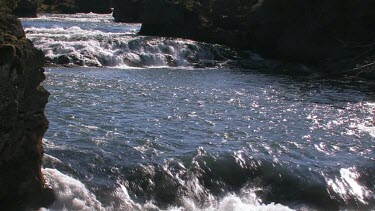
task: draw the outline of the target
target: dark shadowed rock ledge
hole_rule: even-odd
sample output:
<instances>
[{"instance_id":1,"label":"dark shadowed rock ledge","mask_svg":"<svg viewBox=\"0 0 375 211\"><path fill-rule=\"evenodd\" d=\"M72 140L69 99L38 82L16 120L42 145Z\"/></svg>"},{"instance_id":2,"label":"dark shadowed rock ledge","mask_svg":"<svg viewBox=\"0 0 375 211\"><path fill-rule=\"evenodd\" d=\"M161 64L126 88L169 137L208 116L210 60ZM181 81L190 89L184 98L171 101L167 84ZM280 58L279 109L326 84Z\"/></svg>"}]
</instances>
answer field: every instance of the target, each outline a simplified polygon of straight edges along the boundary
<instances>
[{"instance_id":1,"label":"dark shadowed rock ledge","mask_svg":"<svg viewBox=\"0 0 375 211\"><path fill-rule=\"evenodd\" d=\"M331 0L327 1L305 0L250 0L246 1L236 0L231 1L225 0L137 0L141 3L137 8L138 12L134 14L134 18L141 17L142 27L139 34L149 36L162 36L186 38L205 42L222 44L241 50L249 50L261 54L264 58L277 60L289 63L299 63L307 65L315 70L314 71L325 76L343 78L362 78L375 80L375 12L375 1L371 0L354 1L350 0ZM130 19L128 10L132 7L124 3L114 5L114 16L117 21L126 21ZM132 0L115 0L115 2L129 2Z\"/></svg>"},{"instance_id":2,"label":"dark shadowed rock ledge","mask_svg":"<svg viewBox=\"0 0 375 211\"><path fill-rule=\"evenodd\" d=\"M37 13L50 13L65 14L86 13L90 13L90 12L102 14L108 14L112 12L111 8L112 6L112 0L42 0L44 1L38 0L19 0L17 7L13 10L13 14L19 17L28 17L33 18L37 17Z\"/></svg>"},{"instance_id":3,"label":"dark shadowed rock ledge","mask_svg":"<svg viewBox=\"0 0 375 211\"><path fill-rule=\"evenodd\" d=\"M42 141L43 136L48 127L48 121L45 116L44 111L48 98L49 94L40 84L45 78L43 66L44 62L44 56L42 51L36 49L31 42L26 37L20 22L13 16L1 14L0 19L0 205L2 210L24 210L28 208L35 208L47 205L52 202L54 198L52 190L46 186L41 170L42 158L44 151Z\"/></svg>"}]
</instances>

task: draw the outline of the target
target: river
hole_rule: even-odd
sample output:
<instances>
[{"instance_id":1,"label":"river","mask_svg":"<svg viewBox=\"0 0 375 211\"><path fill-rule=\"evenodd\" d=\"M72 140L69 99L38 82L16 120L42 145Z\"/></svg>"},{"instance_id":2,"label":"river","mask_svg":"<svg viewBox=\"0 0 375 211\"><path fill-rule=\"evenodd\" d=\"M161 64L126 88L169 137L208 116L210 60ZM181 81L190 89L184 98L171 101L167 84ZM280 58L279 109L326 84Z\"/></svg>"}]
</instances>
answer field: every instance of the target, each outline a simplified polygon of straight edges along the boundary
<instances>
[{"instance_id":1,"label":"river","mask_svg":"<svg viewBox=\"0 0 375 211\"><path fill-rule=\"evenodd\" d=\"M111 15L80 14L76 15L42 15L35 19L21 19L27 35L45 54L48 62L61 65L46 68L46 80L43 85L51 94L46 112L51 125L44 138L45 154L43 172L56 194L56 201L52 206L43 210L253 210L316 210L375 209L375 91L373 84L366 82L348 82L268 74L258 70L239 69L226 64L230 59L231 50L224 47L175 38L141 37L136 35L141 24L114 23ZM263 60L254 54L254 61Z\"/></svg>"}]
</instances>

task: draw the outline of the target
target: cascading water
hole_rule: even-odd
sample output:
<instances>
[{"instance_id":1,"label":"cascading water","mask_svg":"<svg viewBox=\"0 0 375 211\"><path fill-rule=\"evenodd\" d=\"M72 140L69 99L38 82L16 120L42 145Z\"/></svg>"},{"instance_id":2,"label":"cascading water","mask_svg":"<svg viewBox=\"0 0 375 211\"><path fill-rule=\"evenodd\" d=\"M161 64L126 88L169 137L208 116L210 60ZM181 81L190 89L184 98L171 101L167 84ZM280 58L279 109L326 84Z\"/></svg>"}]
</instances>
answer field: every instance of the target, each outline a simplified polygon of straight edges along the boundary
<instances>
[{"instance_id":1,"label":"cascading water","mask_svg":"<svg viewBox=\"0 0 375 211\"><path fill-rule=\"evenodd\" d=\"M180 66L189 67L208 67L216 66L225 61L225 57L236 57L235 52L220 46L201 43L187 40L155 37L147 37L135 36L140 28L140 24L118 24L108 21L108 17L103 15L98 17L94 15L91 19L82 15L78 15L68 18L71 22L65 22L65 24L58 24L62 21L66 21L66 15L54 16L43 16L36 19L24 21L24 26L29 39L31 39L37 47L43 50L48 60L51 64L102 67L102 66L123 68L134 67L176 67ZM43 23L35 26L34 22ZM99 25L104 23L106 27Z\"/></svg>"},{"instance_id":2,"label":"cascading water","mask_svg":"<svg viewBox=\"0 0 375 211\"><path fill-rule=\"evenodd\" d=\"M70 67L53 67L46 70L47 79L44 85L52 94L46 111L51 124L44 141L46 152L43 172L56 194L57 199L52 206L43 210L198 210L204 211L255 210L370 210L375 208L374 188L375 184L375 126L373 120L375 109L374 85L360 82L354 83L270 75L231 67L225 64L236 57L236 53L225 47L172 38L148 37L135 36L141 25L114 23L109 15L80 14L76 15L48 15L22 21L28 36L46 55L49 62ZM265 62L253 54L253 62Z\"/></svg>"}]
</instances>

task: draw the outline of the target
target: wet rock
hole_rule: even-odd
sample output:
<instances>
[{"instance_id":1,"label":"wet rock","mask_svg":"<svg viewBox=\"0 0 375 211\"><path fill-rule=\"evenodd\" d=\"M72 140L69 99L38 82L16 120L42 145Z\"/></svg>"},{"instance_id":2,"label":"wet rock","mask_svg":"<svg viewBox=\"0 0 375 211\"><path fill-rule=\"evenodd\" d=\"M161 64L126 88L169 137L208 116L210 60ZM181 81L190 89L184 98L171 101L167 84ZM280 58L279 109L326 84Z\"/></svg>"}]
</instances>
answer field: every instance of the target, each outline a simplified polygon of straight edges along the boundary
<instances>
[{"instance_id":1,"label":"wet rock","mask_svg":"<svg viewBox=\"0 0 375 211\"><path fill-rule=\"evenodd\" d=\"M140 55L133 53L126 53L128 54L124 57L123 61L125 65L126 64L127 66L134 67L142 67L142 61Z\"/></svg>"},{"instance_id":2,"label":"wet rock","mask_svg":"<svg viewBox=\"0 0 375 211\"><path fill-rule=\"evenodd\" d=\"M65 55L61 55L59 56L54 59L54 63L62 65L66 65L71 63L71 61L69 57L70 56Z\"/></svg>"},{"instance_id":3,"label":"wet rock","mask_svg":"<svg viewBox=\"0 0 375 211\"><path fill-rule=\"evenodd\" d=\"M176 67L178 66L177 61L173 58L174 57L170 55L166 55L165 57L166 63L167 61L168 66L172 67Z\"/></svg>"},{"instance_id":4,"label":"wet rock","mask_svg":"<svg viewBox=\"0 0 375 211\"><path fill-rule=\"evenodd\" d=\"M45 78L43 66L44 62L44 56L42 51L36 49L30 41L26 39L20 23L15 17L11 16L1 15L0 20L0 133L0 203L3 210L24 210L28 208L36 208L50 204L54 198L53 191L45 183L41 170L42 158L44 150L42 140L44 134L48 127L48 121L45 116L44 111L48 98L49 94L40 84Z\"/></svg>"},{"instance_id":5,"label":"wet rock","mask_svg":"<svg viewBox=\"0 0 375 211\"><path fill-rule=\"evenodd\" d=\"M162 170L158 171L157 172L154 179L156 185L155 188L155 197L157 201L166 204L170 204L176 201L178 190L179 184L173 176Z\"/></svg>"},{"instance_id":6,"label":"wet rock","mask_svg":"<svg viewBox=\"0 0 375 211\"><path fill-rule=\"evenodd\" d=\"M0 39L1 43L0 44L5 44L3 43L15 41L18 39L21 39L25 37L26 35L20 22L19 21L15 21L15 17L8 15L0 14L0 29L1 35Z\"/></svg>"}]
</instances>

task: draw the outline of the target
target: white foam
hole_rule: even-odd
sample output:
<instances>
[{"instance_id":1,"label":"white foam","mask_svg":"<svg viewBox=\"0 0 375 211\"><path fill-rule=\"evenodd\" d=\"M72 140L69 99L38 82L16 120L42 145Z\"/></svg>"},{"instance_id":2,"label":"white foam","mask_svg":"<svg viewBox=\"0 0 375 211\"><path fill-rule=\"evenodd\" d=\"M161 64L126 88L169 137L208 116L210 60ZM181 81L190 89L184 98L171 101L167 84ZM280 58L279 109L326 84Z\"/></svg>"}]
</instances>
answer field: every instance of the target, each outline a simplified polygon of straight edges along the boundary
<instances>
[{"instance_id":1,"label":"white foam","mask_svg":"<svg viewBox=\"0 0 375 211\"><path fill-rule=\"evenodd\" d=\"M71 64L82 66L100 66L126 68L131 67L185 67L208 64L211 65L216 53L220 54L219 46L200 43L189 40L134 36L141 27L137 24L121 27L111 25L100 27L92 28L85 26L85 22L91 23L111 21L107 16L100 16L84 14L74 16L42 16L35 20L23 19L25 23L25 30L28 38L33 41L37 48L42 49L48 59L54 63L60 63L56 60L61 56L65 56L71 60ZM50 22L46 26L42 24L38 25L37 20Z\"/></svg>"},{"instance_id":2,"label":"white foam","mask_svg":"<svg viewBox=\"0 0 375 211\"><path fill-rule=\"evenodd\" d=\"M39 211L81 210L86 211L97 210L101 211L136 210L164 210L159 208L151 201L141 204L134 201L130 196L125 186L120 183L112 195L113 201L109 206L103 206L101 202L96 197L83 183L78 180L66 175L55 169L46 168L42 170L48 182L52 187L56 195L56 201L48 208L43 208ZM178 207L171 207L165 210L167 211L181 211L185 210L194 211L241 211L245 210L264 211L288 211L293 210L283 205L271 203L272 204L263 204L257 197L253 190L243 190L241 196L233 194L228 194L226 197L218 199L213 197L208 197L207 201L203 207L193 199L195 197L188 196L182 197L182 206Z\"/></svg>"},{"instance_id":3,"label":"white foam","mask_svg":"<svg viewBox=\"0 0 375 211\"><path fill-rule=\"evenodd\" d=\"M192 200L188 198L184 198L183 201L184 206L180 207L172 207L167 210L170 211L182 211L186 210L193 211L248 211L292 211L289 207L279 204L272 203L268 204L262 204L260 201L251 190L249 195L245 195L241 197L233 194L230 194L223 198L219 200L213 201L207 206L203 207L203 208L198 205Z\"/></svg>"},{"instance_id":4,"label":"white foam","mask_svg":"<svg viewBox=\"0 0 375 211\"><path fill-rule=\"evenodd\" d=\"M52 187L54 191L56 196L56 200L52 206L47 210L80 210L84 211L97 210L104 210L101 204L91 192L86 188L84 184L77 180L73 178L63 174L57 170L53 169L46 168L42 170L42 171L46 178L46 179Z\"/></svg>"},{"instance_id":5,"label":"white foam","mask_svg":"<svg viewBox=\"0 0 375 211\"><path fill-rule=\"evenodd\" d=\"M71 58L72 62L80 60L83 66L130 67L157 67L180 66L190 66L200 62L203 63L214 60L214 49L205 44L201 44L188 40L182 41L178 39L174 40L170 40L165 38L153 38L125 36L127 33L104 33L100 31L92 30L87 30L77 27L73 27L65 29L57 27L58 28L26 28L27 35L34 43L37 48L42 49L46 56L51 61L56 61L57 58L64 55Z\"/></svg>"},{"instance_id":6,"label":"white foam","mask_svg":"<svg viewBox=\"0 0 375 211\"><path fill-rule=\"evenodd\" d=\"M356 168L352 167L354 168L344 168L340 169L340 177L339 177L332 179L327 179L327 183L336 193L340 195L341 198L345 199L349 199L353 197L359 200L362 204L367 204L367 200L365 199L371 198L373 195L372 191L368 190L367 188L363 186L357 181L360 175L357 171Z\"/></svg>"}]
</instances>

